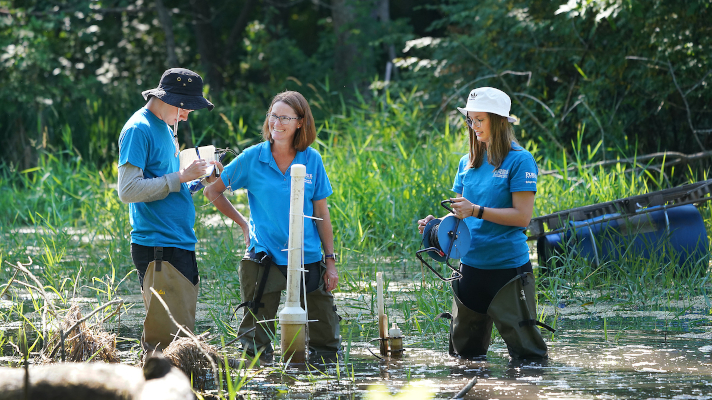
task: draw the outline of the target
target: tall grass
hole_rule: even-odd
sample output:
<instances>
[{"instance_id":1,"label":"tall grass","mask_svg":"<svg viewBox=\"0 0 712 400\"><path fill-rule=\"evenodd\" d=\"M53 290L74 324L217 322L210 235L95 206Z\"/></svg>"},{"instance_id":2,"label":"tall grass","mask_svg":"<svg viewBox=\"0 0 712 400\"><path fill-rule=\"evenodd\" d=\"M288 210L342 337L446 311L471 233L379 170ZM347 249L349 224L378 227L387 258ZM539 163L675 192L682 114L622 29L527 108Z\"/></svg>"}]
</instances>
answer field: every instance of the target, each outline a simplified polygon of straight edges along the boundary
<instances>
[{"instance_id":1,"label":"tall grass","mask_svg":"<svg viewBox=\"0 0 712 400\"><path fill-rule=\"evenodd\" d=\"M389 309L407 337L423 337L422 346L447 346L443 339L448 321L436 318L438 313L449 310L451 298L448 286L437 281L427 269L424 276L413 254L421 245L415 222L427 214L441 215L440 201L453 195L451 188L458 161L467 151L467 135L458 117L433 125L421 118L425 111L417 92L393 93L386 91L370 100L359 97L349 105L332 92L309 86L320 114L326 116L318 121L319 139L314 145L321 153L335 193L328 199L336 240L336 252L341 253L339 311L347 317L341 330L353 343L375 337L374 282L376 271L386 271L389 279L408 283L387 295ZM0 261L26 262L29 256L48 290L58 293L64 300L77 295L93 297L99 304L117 295L140 293L130 257L130 229L127 206L119 201L115 191L116 169L100 170L86 163L76 152L67 135L66 150L42 152L38 167L19 171L6 164L0 170ZM706 265L683 277L659 260L641 260L632 256L597 266L569 251L553 258L553 267L545 274L538 270L540 303L555 306L607 303L623 309L657 309L698 307L700 297L710 310L710 279ZM534 212L536 216L574 207L603 202L669 187L671 181L694 181L707 176L703 173L694 174L692 169L644 169L630 170L624 163L606 169L583 167L596 159L600 147L582 144L582 134L574 145L573 158L541 154L535 141L522 143L537 156L540 168L559 172L540 177ZM240 302L236 267L245 249L239 229L229 224L207 225L218 213L202 196L196 194L198 253L202 282L199 302L205 305L219 335L227 342L235 336L235 320L230 319L234 306ZM228 129L229 136L241 142L229 147L248 146L246 131L258 130L260 125L248 126L235 115L225 115L213 129ZM0 322L20 321L37 308L15 296L13 309L0 309ZM0 292L9 284L13 271L5 267L0 270ZM706 202L700 209L709 233L712 213ZM244 193L232 198L232 202L246 204ZM193 132L196 141L209 140L200 133ZM543 315L555 325L556 314ZM0 344L11 339L3 334Z\"/></svg>"}]
</instances>

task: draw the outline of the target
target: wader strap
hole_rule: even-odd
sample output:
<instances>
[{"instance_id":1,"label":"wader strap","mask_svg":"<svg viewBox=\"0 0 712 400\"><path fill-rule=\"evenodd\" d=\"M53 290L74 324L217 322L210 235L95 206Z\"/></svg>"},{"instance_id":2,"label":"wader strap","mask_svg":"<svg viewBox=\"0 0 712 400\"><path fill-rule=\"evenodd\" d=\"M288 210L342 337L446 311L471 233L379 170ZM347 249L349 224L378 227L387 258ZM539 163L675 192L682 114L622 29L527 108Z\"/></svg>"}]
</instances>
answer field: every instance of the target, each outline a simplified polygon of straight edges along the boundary
<instances>
[{"instance_id":1,"label":"wader strap","mask_svg":"<svg viewBox=\"0 0 712 400\"><path fill-rule=\"evenodd\" d=\"M531 319L532 320L527 320L519 322L519 326L521 327L526 326L540 326L552 332L556 332L556 330L550 326L544 323L537 320Z\"/></svg>"},{"instance_id":2,"label":"wader strap","mask_svg":"<svg viewBox=\"0 0 712 400\"><path fill-rule=\"evenodd\" d=\"M163 247L154 247L154 251L155 269L156 273L161 271L161 264L163 260Z\"/></svg>"},{"instance_id":3,"label":"wader strap","mask_svg":"<svg viewBox=\"0 0 712 400\"><path fill-rule=\"evenodd\" d=\"M527 286L529 283L527 279L527 276L525 271L524 273L521 267L517 267L516 270L517 274L520 278L522 282L522 286Z\"/></svg>"},{"instance_id":4,"label":"wader strap","mask_svg":"<svg viewBox=\"0 0 712 400\"><path fill-rule=\"evenodd\" d=\"M253 300L246 301L238 305L232 315L234 316L240 308L247 306L256 316L259 308L264 307L265 304L260 301L263 294L272 264L272 260L270 256L265 253L261 252L254 255L254 257L250 257L252 260L257 261L260 265L264 267L264 271L256 293Z\"/></svg>"},{"instance_id":5,"label":"wader strap","mask_svg":"<svg viewBox=\"0 0 712 400\"><path fill-rule=\"evenodd\" d=\"M556 330L550 326L544 323L534 319L526 320L518 322L520 327L527 326L540 326L554 333ZM529 282L527 279L527 273L522 271L522 267L517 267L516 269L519 276L522 282L522 286L525 286L529 284Z\"/></svg>"},{"instance_id":6,"label":"wader strap","mask_svg":"<svg viewBox=\"0 0 712 400\"><path fill-rule=\"evenodd\" d=\"M259 308L264 307L264 303L261 302L261 300L267 281L271 265L272 265L272 260L270 256L265 253L260 259L260 264L264 267L264 271L257 292L253 301L248 305L252 310L255 315L256 315ZM258 253L258 258L260 255Z\"/></svg>"}]
</instances>

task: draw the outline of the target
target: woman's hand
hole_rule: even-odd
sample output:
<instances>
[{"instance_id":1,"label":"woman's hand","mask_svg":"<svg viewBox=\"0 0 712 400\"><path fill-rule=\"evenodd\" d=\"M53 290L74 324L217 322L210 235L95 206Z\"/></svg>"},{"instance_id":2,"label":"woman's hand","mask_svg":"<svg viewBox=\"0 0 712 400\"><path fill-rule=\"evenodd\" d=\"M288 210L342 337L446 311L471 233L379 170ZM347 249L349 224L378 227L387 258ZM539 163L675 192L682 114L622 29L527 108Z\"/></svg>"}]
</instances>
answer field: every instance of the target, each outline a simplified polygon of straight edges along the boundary
<instances>
[{"instance_id":1,"label":"woman's hand","mask_svg":"<svg viewBox=\"0 0 712 400\"><path fill-rule=\"evenodd\" d=\"M418 229L420 234L422 234L427 223L436 218L432 215L429 215L423 219L418 220Z\"/></svg>"},{"instance_id":2,"label":"woman's hand","mask_svg":"<svg viewBox=\"0 0 712 400\"><path fill-rule=\"evenodd\" d=\"M214 183L217 179L220 179L216 176L215 169L212 174L211 174L207 177L206 178L207 183L210 184ZM224 168L222 164L218 161L211 161L208 163L214 165L217 170L217 172L222 173L222 172Z\"/></svg>"},{"instance_id":3,"label":"woman's hand","mask_svg":"<svg viewBox=\"0 0 712 400\"><path fill-rule=\"evenodd\" d=\"M464 197L458 197L454 198L450 198L451 203L451 207L455 216L460 219L463 219L472 216L476 216L475 211L478 211L478 206L472 203Z\"/></svg>"},{"instance_id":4,"label":"woman's hand","mask_svg":"<svg viewBox=\"0 0 712 400\"><path fill-rule=\"evenodd\" d=\"M243 237L245 245L245 248L248 249L250 248L250 242L249 227L247 224L244 226L240 225L241 229L242 229Z\"/></svg>"},{"instance_id":5,"label":"woman's hand","mask_svg":"<svg viewBox=\"0 0 712 400\"><path fill-rule=\"evenodd\" d=\"M335 266L335 260L332 258L328 258L326 261L326 271L323 276L324 283L326 292L330 292L336 288L338 284L338 273Z\"/></svg>"}]
</instances>

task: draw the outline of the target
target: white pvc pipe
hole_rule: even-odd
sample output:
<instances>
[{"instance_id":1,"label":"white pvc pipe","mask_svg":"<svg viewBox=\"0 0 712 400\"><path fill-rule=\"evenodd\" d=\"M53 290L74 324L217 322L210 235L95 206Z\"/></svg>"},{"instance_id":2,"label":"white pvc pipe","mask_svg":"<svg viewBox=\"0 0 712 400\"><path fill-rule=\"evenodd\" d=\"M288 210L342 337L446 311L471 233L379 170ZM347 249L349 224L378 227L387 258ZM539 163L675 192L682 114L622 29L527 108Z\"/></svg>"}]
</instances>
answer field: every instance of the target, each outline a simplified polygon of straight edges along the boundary
<instances>
[{"instance_id":1,"label":"white pvc pipe","mask_svg":"<svg viewBox=\"0 0 712 400\"><path fill-rule=\"evenodd\" d=\"M377 282L377 303L378 321L380 344L380 351L381 355L387 355L388 350L386 338L387 340L388 327L387 316L385 315L384 296L384 291L383 272L376 272Z\"/></svg>"},{"instance_id":2,"label":"white pvc pipe","mask_svg":"<svg viewBox=\"0 0 712 400\"><path fill-rule=\"evenodd\" d=\"M384 311L383 285L383 277L382 272L378 272L376 273L377 281L377 311L379 316L385 314Z\"/></svg>"},{"instance_id":3,"label":"white pvc pipe","mask_svg":"<svg viewBox=\"0 0 712 400\"><path fill-rule=\"evenodd\" d=\"M304 213L303 209L304 201L304 180L306 173L306 167L300 164L296 164L291 167L291 186L289 220L289 242L286 303L279 315L281 330L281 344L282 354L285 361L291 357L292 362L304 362L306 354L306 328L307 318L306 311L301 307L300 296L301 273L302 267Z\"/></svg>"}]
</instances>

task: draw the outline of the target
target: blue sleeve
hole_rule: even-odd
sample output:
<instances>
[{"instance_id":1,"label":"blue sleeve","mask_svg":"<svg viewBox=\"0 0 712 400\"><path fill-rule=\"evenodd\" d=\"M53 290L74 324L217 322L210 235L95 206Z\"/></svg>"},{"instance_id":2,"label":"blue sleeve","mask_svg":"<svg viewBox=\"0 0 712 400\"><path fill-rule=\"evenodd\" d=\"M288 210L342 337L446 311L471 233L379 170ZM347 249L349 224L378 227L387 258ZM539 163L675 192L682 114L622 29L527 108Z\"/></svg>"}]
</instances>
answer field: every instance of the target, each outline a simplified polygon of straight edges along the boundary
<instances>
[{"instance_id":1,"label":"blue sleeve","mask_svg":"<svg viewBox=\"0 0 712 400\"><path fill-rule=\"evenodd\" d=\"M316 175L315 179L313 201L320 200L326 198L332 194L333 192L331 184L324 167L322 158L318 152L314 151L315 158L318 164L316 171Z\"/></svg>"},{"instance_id":2,"label":"blue sleeve","mask_svg":"<svg viewBox=\"0 0 712 400\"><path fill-rule=\"evenodd\" d=\"M246 153L242 152L239 156L234 159L225 167L220 176L226 188L232 191L246 187L248 179L248 174L246 170Z\"/></svg>"},{"instance_id":3,"label":"blue sleeve","mask_svg":"<svg viewBox=\"0 0 712 400\"><path fill-rule=\"evenodd\" d=\"M200 179L195 179L197 180L190 181L186 183L188 188L191 195L193 195L199 191L204 188L204 186L201 181Z\"/></svg>"},{"instance_id":4,"label":"blue sleeve","mask_svg":"<svg viewBox=\"0 0 712 400\"><path fill-rule=\"evenodd\" d=\"M534 159L530 153L523 151L520 155L518 161L512 166L512 170L509 175L510 183L510 192L517 192L528 191L537 192L537 186L538 168Z\"/></svg>"},{"instance_id":5,"label":"blue sleeve","mask_svg":"<svg viewBox=\"0 0 712 400\"><path fill-rule=\"evenodd\" d=\"M460 161L458 166L458 170L453 183L452 191L459 194L463 194L464 186L463 180L465 171L466 172L465 168L469 159L469 155L465 155Z\"/></svg>"},{"instance_id":6,"label":"blue sleeve","mask_svg":"<svg viewBox=\"0 0 712 400\"><path fill-rule=\"evenodd\" d=\"M123 131L119 140L119 162L118 167L128 163L143 170L146 170L146 163L148 156L149 145L147 136L142 130L138 129L135 127L130 127Z\"/></svg>"}]
</instances>

